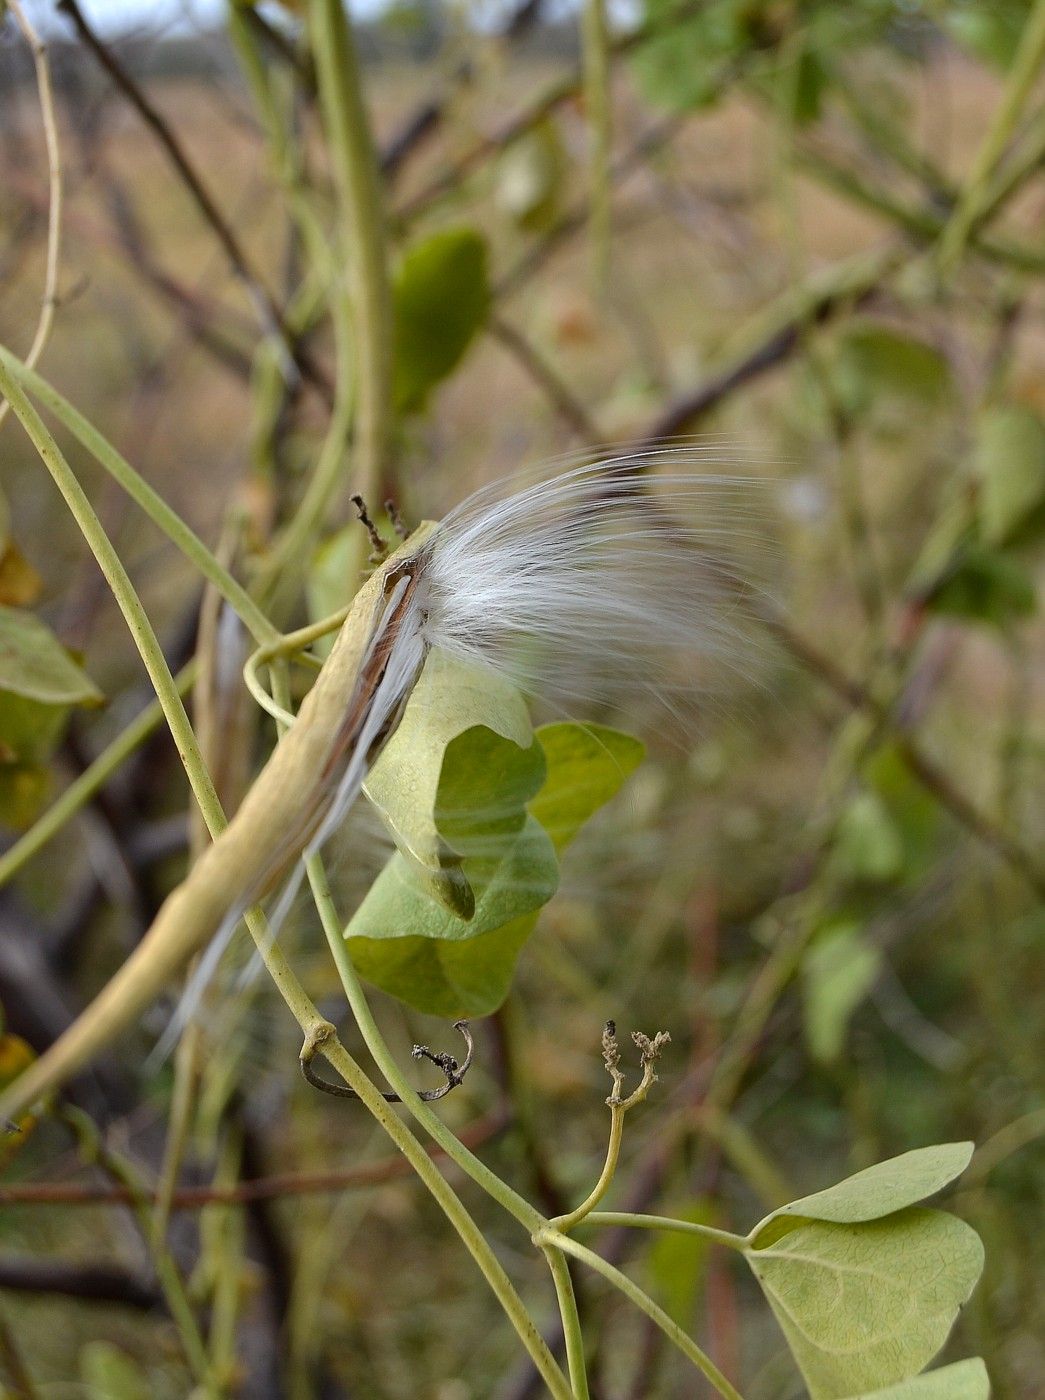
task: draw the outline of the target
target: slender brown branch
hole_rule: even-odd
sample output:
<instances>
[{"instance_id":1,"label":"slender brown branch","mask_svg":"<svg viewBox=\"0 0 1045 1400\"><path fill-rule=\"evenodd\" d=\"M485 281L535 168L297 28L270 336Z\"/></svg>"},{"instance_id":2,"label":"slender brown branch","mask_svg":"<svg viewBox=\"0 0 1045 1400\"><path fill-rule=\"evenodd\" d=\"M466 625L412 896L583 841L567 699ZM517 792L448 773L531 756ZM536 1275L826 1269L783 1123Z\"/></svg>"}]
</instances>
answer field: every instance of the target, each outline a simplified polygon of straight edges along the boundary
<instances>
[{"instance_id":1,"label":"slender brown branch","mask_svg":"<svg viewBox=\"0 0 1045 1400\"><path fill-rule=\"evenodd\" d=\"M555 410L569 429L584 443L597 443L602 440L602 434L589 412L551 365L529 341L511 324L495 312L490 317L488 325L490 333L512 356L545 394Z\"/></svg>"},{"instance_id":2,"label":"slender brown branch","mask_svg":"<svg viewBox=\"0 0 1045 1400\"><path fill-rule=\"evenodd\" d=\"M76 0L58 0L58 8L70 17L81 40L155 136L204 220L216 236L235 274L245 286L265 333L277 335L289 359L300 375L316 389L328 404L333 403L333 387L328 375L296 340L287 325L283 312L253 266L237 235L215 202L172 129L126 69L96 33L83 14Z\"/></svg>"},{"instance_id":3,"label":"slender brown branch","mask_svg":"<svg viewBox=\"0 0 1045 1400\"><path fill-rule=\"evenodd\" d=\"M908 769L954 818L983 844L1004 859L1040 897L1045 898L1045 871L1033 852L1027 849L1017 837L996 821L963 792L913 738L898 727L889 709L781 616L773 613L764 618L791 654L850 707L864 711L880 722L893 739Z\"/></svg>"},{"instance_id":4,"label":"slender brown branch","mask_svg":"<svg viewBox=\"0 0 1045 1400\"><path fill-rule=\"evenodd\" d=\"M397 219L411 220L442 196L458 190L463 180L487 160L497 155L574 98L583 86L583 70L579 66L549 87L520 113L504 122L488 135L482 136L450 166L400 205L394 214ZM666 20L662 17L630 33L616 37L609 46L610 60L614 61L693 18L703 6L699 3L682 5Z\"/></svg>"},{"instance_id":5,"label":"slender brown branch","mask_svg":"<svg viewBox=\"0 0 1045 1400\"><path fill-rule=\"evenodd\" d=\"M172 1193L170 1204L171 1211L197 1210L212 1204L244 1204L287 1197L330 1194L381 1184L412 1175L412 1168L404 1157L397 1155L354 1166L325 1172L284 1173L240 1181L233 1186L179 1187ZM138 1204L142 1198L126 1188L69 1182L35 1182L0 1186L0 1206L101 1206ZM498 1135L509 1122L510 1115L504 1106L466 1126L458 1135L464 1145L473 1148ZM436 1143L427 1148L433 1159L445 1155Z\"/></svg>"},{"instance_id":6,"label":"slender brown branch","mask_svg":"<svg viewBox=\"0 0 1045 1400\"><path fill-rule=\"evenodd\" d=\"M0 1255L0 1288L31 1294L59 1295L109 1306L116 1304L142 1311L152 1311L164 1307L162 1294L153 1282L135 1275L118 1264L84 1262L43 1257L39 1255Z\"/></svg>"}]
</instances>

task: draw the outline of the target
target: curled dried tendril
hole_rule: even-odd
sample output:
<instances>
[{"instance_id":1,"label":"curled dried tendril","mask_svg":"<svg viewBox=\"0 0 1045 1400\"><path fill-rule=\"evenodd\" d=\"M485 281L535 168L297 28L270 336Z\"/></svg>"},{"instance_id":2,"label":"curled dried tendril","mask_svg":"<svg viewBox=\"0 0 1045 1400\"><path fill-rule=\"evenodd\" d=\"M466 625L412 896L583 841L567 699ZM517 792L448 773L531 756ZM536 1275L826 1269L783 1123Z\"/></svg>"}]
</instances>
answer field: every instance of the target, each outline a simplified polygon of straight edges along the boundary
<instances>
[{"instance_id":1,"label":"curled dried tendril","mask_svg":"<svg viewBox=\"0 0 1045 1400\"><path fill-rule=\"evenodd\" d=\"M472 1064L474 1055L474 1042L468 1022L461 1020L454 1023L454 1028L460 1032L465 1042L466 1052L464 1060L460 1062L448 1052L434 1052L425 1045L414 1045L411 1054L415 1060L426 1059L439 1067L446 1077L446 1082L437 1089L417 1091L421 1101L432 1102L441 1099L462 1083ZM357 1099L361 1095L347 1086L334 1084L319 1076L312 1067L312 1062L322 1044L309 1042L303 1047L299 1061L302 1074L308 1083L325 1093L341 1098ZM401 1097L393 1092L385 1092L381 1095L387 1103L402 1102Z\"/></svg>"}]
</instances>

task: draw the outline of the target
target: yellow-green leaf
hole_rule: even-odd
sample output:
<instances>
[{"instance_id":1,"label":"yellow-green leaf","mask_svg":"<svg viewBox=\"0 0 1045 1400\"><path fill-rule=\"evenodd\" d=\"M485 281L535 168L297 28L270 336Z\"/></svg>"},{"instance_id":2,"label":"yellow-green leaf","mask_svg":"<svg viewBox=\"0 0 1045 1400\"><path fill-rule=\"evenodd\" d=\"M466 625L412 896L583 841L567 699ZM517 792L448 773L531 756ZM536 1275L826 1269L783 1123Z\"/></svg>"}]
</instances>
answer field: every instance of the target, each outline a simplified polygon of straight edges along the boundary
<instances>
[{"instance_id":1,"label":"yellow-green leaf","mask_svg":"<svg viewBox=\"0 0 1045 1400\"><path fill-rule=\"evenodd\" d=\"M981 1358L970 1358L883 1388L852 1397L852 1400L989 1400L990 1384L985 1365Z\"/></svg>"},{"instance_id":2,"label":"yellow-green leaf","mask_svg":"<svg viewBox=\"0 0 1045 1400\"><path fill-rule=\"evenodd\" d=\"M496 673L432 650L397 728L368 777L364 790L380 812L403 857L413 865L431 893L457 916L470 918L480 889L525 823L525 804L539 789L545 773L543 750L534 741L527 709L520 693ZM475 885L463 871L465 858L473 857L470 869Z\"/></svg>"},{"instance_id":3,"label":"yellow-green leaf","mask_svg":"<svg viewBox=\"0 0 1045 1400\"><path fill-rule=\"evenodd\" d=\"M848 922L835 925L818 936L805 955L802 966L804 1023L807 1042L814 1058L824 1064L834 1063L842 1053L850 1018L878 979L882 961L880 951L867 941L857 925Z\"/></svg>"},{"instance_id":4,"label":"yellow-green leaf","mask_svg":"<svg viewBox=\"0 0 1045 1400\"><path fill-rule=\"evenodd\" d=\"M980 483L979 514L983 541L992 546L1005 544L1026 533L1034 526L1045 524L1045 424L1030 408L1020 405L1008 405L994 408L984 413L978 423L974 463Z\"/></svg>"},{"instance_id":5,"label":"yellow-green leaf","mask_svg":"<svg viewBox=\"0 0 1045 1400\"><path fill-rule=\"evenodd\" d=\"M74 661L46 625L30 613L14 608L0 606L0 690L50 705L100 704L104 697L92 681Z\"/></svg>"},{"instance_id":6,"label":"yellow-green leaf","mask_svg":"<svg viewBox=\"0 0 1045 1400\"><path fill-rule=\"evenodd\" d=\"M972 1142L956 1142L915 1149L867 1168L824 1190L799 1199L777 1209L759 1223L751 1237L756 1249L769 1224L782 1216L800 1217L835 1223L865 1222L880 1218L928 1199L961 1175L970 1161L974 1148Z\"/></svg>"},{"instance_id":7,"label":"yellow-green leaf","mask_svg":"<svg viewBox=\"0 0 1045 1400\"><path fill-rule=\"evenodd\" d=\"M641 741L628 734L600 725L563 722L543 726L536 732L546 758L547 773L541 790L529 805L529 811L546 830L560 853L595 812L613 797L642 760L646 749Z\"/></svg>"},{"instance_id":8,"label":"yellow-green leaf","mask_svg":"<svg viewBox=\"0 0 1045 1400\"><path fill-rule=\"evenodd\" d=\"M410 249L404 258L393 288L395 347L395 401L401 413L422 409L433 387L452 372L486 319L490 303L486 244L479 232L467 227L439 231Z\"/></svg>"},{"instance_id":9,"label":"yellow-green leaf","mask_svg":"<svg viewBox=\"0 0 1045 1400\"><path fill-rule=\"evenodd\" d=\"M846 1224L811 1219L794 1221L791 1229L764 1247L748 1249L745 1257L764 1291L814 1400L836 1400L916 1376L942 1347L960 1308L969 1297L982 1271L983 1249L977 1234L962 1221L939 1211L910 1207L881 1218Z\"/></svg>"},{"instance_id":10,"label":"yellow-green leaf","mask_svg":"<svg viewBox=\"0 0 1045 1400\"><path fill-rule=\"evenodd\" d=\"M415 934L431 940L469 941L541 907L554 893L558 883L558 866L552 844L540 825L532 818L526 818L522 831L515 836L495 870L489 875L469 917L465 918L453 912L446 904L431 897L429 885L418 880L415 867L397 852L383 868L347 927L346 937L396 941ZM474 873L475 862L470 859L463 862L465 880Z\"/></svg>"},{"instance_id":11,"label":"yellow-green leaf","mask_svg":"<svg viewBox=\"0 0 1045 1400\"><path fill-rule=\"evenodd\" d=\"M534 912L463 943L415 936L377 942L360 936L351 939L351 955L362 977L422 1012L451 1019L486 1016L498 1008L508 994L519 953L535 927L538 915Z\"/></svg>"},{"instance_id":12,"label":"yellow-green leaf","mask_svg":"<svg viewBox=\"0 0 1045 1400\"><path fill-rule=\"evenodd\" d=\"M80 1353L80 1374L89 1400L147 1400L152 1392L147 1378L137 1362L126 1352L108 1341L98 1340L86 1343Z\"/></svg>"}]
</instances>

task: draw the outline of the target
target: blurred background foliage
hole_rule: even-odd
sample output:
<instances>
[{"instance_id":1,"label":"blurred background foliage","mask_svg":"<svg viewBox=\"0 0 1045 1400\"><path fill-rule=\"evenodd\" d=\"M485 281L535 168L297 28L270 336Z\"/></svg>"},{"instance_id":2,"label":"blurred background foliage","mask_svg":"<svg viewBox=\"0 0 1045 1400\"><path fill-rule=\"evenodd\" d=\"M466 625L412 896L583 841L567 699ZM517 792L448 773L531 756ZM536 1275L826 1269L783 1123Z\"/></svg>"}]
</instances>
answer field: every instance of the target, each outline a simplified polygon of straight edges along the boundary
<instances>
[{"instance_id":1,"label":"blurred background foliage","mask_svg":"<svg viewBox=\"0 0 1045 1400\"><path fill-rule=\"evenodd\" d=\"M604 1148L601 1022L672 1032L655 1096L630 1120L614 1203L745 1229L770 1207L908 1146L969 1137L980 1147L954 1203L985 1239L988 1269L944 1357L983 1354L999 1398L1040 1394L1045 1362L1041 1213L1045 960L1045 641L1040 613L1045 491L1044 6L1019 0L653 0L610 21L603 92L574 13L530 0L514 10L403 3L358 23L367 98L381 160L393 294L395 437L381 486L411 522L522 466L612 442L705 442L763 483L731 548L759 589L760 624L735 677L716 680L695 735L654 720L648 760L566 857L563 888L541 917L508 1003L479 1028L479 1062L444 1114L506 1178L552 1213L586 1193ZM258 578L307 485L332 413L333 194L315 119L312 62L296 6L235 7L211 26L100 31L106 69L74 4L30 12L50 46L66 202L57 313L42 369L244 579ZM296 1028L262 984L204 1016L205 1058L168 1241L234 1395L510 1400L539 1389L440 1216L362 1116L298 1081ZM156 1188L172 1106L172 1067L146 1058L165 1018L159 1013L100 1062L10 1158L0 1197L0 1367L11 1395L183 1396L191 1386L155 1280L160 1257L119 1196ZM2 441L0 640L37 628L37 666L0 666L0 816L11 847L149 699L133 647L101 577L19 428L8 421ZM156 730L1 892L0 1077L51 1041L132 947L183 868L193 835L174 746ZM802 1393L779 1333L744 1270L685 1237L606 1240L752 1400L782 1400ZM37 322L47 249L48 171L30 52L8 13L0 47L0 341L22 353ZM215 633L195 572L82 453L71 457L131 573L172 661L237 674L237 636ZM646 1323L589 1277L582 1294L596 1393L605 1400L702 1395ZM284 627L335 608L355 536L347 465L276 603ZM233 687L217 683L221 717L211 750L232 804L267 739ZM319 1003L341 1020L336 982L304 911L287 943ZM345 835L337 865L343 900L362 897L384 851L362 826ZM477 1214L527 1296L540 1297L544 1268L480 1199ZM415 1039L446 1048L447 1026L380 999L381 1026L404 1057ZM171 160L172 142L234 240L230 246Z\"/></svg>"}]
</instances>

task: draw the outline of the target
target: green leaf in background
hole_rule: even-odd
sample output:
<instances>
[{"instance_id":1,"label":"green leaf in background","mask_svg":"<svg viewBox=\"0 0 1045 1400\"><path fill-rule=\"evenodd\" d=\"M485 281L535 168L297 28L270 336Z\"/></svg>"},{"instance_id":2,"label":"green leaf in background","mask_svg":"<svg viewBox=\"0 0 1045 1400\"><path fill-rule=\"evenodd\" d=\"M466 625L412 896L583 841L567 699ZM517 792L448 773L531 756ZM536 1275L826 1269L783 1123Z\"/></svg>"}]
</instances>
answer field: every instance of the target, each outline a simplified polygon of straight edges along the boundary
<instances>
[{"instance_id":1,"label":"green leaf in background","mask_svg":"<svg viewBox=\"0 0 1045 1400\"><path fill-rule=\"evenodd\" d=\"M747 1250L745 1255L771 1306L814 1400L836 1400L916 1376L942 1347L962 1305L967 1301L982 1271L983 1249L977 1234L961 1220L941 1212L915 1206L857 1224L839 1224L820 1219L796 1220L791 1228L764 1247Z\"/></svg>"},{"instance_id":2,"label":"green leaf in background","mask_svg":"<svg viewBox=\"0 0 1045 1400\"><path fill-rule=\"evenodd\" d=\"M974 454L974 468L980 483L979 514L981 537L987 546L1005 545L1033 534L1045 526L1045 422L1029 408L1018 404L988 409L978 421Z\"/></svg>"},{"instance_id":3,"label":"green leaf in background","mask_svg":"<svg viewBox=\"0 0 1045 1400\"><path fill-rule=\"evenodd\" d=\"M842 813L835 834L832 863L842 878L873 883L885 883L895 880L903 872L904 858L902 840L885 805L875 793L864 791L852 798Z\"/></svg>"},{"instance_id":4,"label":"green leaf in background","mask_svg":"<svg viewBox=\"0 0 1045 1400\"><path fill-rule=\"evenodd\" d=\"M149 1381L137 1362L126 1352L108 1341L96 1340L83 1345L79 1357L80 1375L89 1400L148 1400L152 1393Z\"/></svg>"},{"instance_id":5,"label":"green leaf in background","mask_svg":"<svg viewBox=\"0 0 1045 1400\"><path fill-rule=\"evenodd\" d=\"M851 1400L989 1400L990 1383L984 1362L979 1358L970 1358L900 1382L894 1385L857 1396Z\"/></svg>"},{"instance_id":6,"label":"green leaf in background","mask_svg":"<svg viewBox=\"0 0 1045 1400\"><path fill-rule=\"evenodd\" d=\"M571 842L585 822L618 792L626 779L641 763L646 748L641 741L628 734L599 725L564 722L545 725L536 732L545 755L547 770L544 784L529 805L529 811L547 831L559 853Z\"/></svg>"},{"instance_id":7,"label":"green leaf in background","mask_svg":"<svg viewBox=\"0 0 1045 1400\"><path fill-rule=\"evenodd\" d=\"M829 85L828 75L818 55L810 45L805 44L796 61L796 70L791 74L783 75L789 98L788 107L795 126L803 127L815 122L821 115L824 97Z\"/></svg>"},{"instance_id":8,"label":"green leaf in background","mask_svg":"<svg viewBox=\"0 0 1045 1400\"><path fill-rule=\"evenodd\" d=\"M364 978L422 1011L449 1017L485 1015L496 1009L507 995L519 951L534 929L539 908L550 899L558 885L558 855L595 811L615 794L643 756L641 742L604 726L558 723L537 730L544 783L529 803L524 825L504 847L505 831L496 827L488 839L467 804L471 783L486 780L486 774L470 777L474 728L461 737L469 746L465 762L457 763L453 741L445 749L445 770L438 782L439 798L453 796L465 841L472 841L475 854L462 859L462 874L471 884L478 864L482 876L472 918L462 918L433 896L431 884L420 876L417 864L397 853L380 873L345 931L353 959ZM504 851L495 869L488 870L490 842ZM451 823L448 828L458 842L463 834Z\"/></svg>"},{"instance_id":9,"label":"green leaf in background","mask_svg":"<svg viewBox=\"0 0 1045 1400\"><path fill-rule=\"evenodd\" d=\"M558 867L553 846L544 830L533 818L527 817L523 829L516 834L477 898L471 917L461 917L432 896L430 882L419 877L415 866L397 852L380 872L346 929L347 937L365 936L373 940L396 940L412 934L429 939L462 941L478 937L539 908L553 896L558 884ZM464 861L465 874L471 873L473 862Z\"/></svg>"},{"instance_id":10,"label":"green leaf in background","mask_svg":"<svg viewBox=\"0 0 1045 1400\"><path fill-rule=\"evenodd\" d=\"M28 829L38 817L46 803L52 784L51 774L47 768L38 764L0 761L0 824L19 831Z\"/></svg>"},{"instance_id":11,"label":"green leaf in background","mask_svg":"<svg viewBox=\"0 0 1045 1400\"><path fill-rule=\"evenodd\" d=\"M802 964L803 1010L806 1039L812 1056L822 1064L832 1064L840 1058L845 1045L846 1034L851 1017L877 981L882 965L881 952L865 938L858 924L842 921L821 932L807 951Z\"/></svg>"},{"instance_id":12,"label":"green leaf in background","mask_svg":"<svg viewBox=\"0 0 1045 1400\"><path fill-rule=\"evenodd\" d=\"M645 11L647 26L652 30L662 26L663 31L640 45L632 62L643 95L656 106L681 111L698 109L712 104L720 90L719 76L727 60L739 57L751 44L748 8L741 0L715 0L697 9L692 17L680 22L678 0L646 0Z\"/></svg>"},{"instance_id":13,"label":"green leaf in background","mask_svg":"<svg viewBox=\"0 0 1045 1400\"><path fill-rule=\"evenodd\" d=\"M941 811L936 798L916 780L897 745L886 742L866 760L861 772L862 779L885 805L903 850L904 864L903 878L913 880L922 876L929 870L939 851L941 835Z\"/></svg>"},{"instance_id":14,"label":"green leaf in background","mask_svg":"<svg viewBox=\"0 0 1045 1400\"><path fill-rule=\"evenodd\" d=\"M991 0L991 4L983 4L976 0L955 0L944 10L944 23L958 44L1000 69L1007 70L1014 59L1029 11L1027 0Z\"/></svg>"},{"instance_id":15,"label":"green leaf in background","mask_svg":"<svg viewBox=\"0 0 1045 1400\"><path fill-rule=\"evenodd\" d=\"M395 361L394 366L394 399L399 412L416 412L423 408L432 389L455 369L476 333L484 326L490 304L486 243L478 232L468 227L445 230L432 235L406 252L395 281L393 293Z\"/></svg>"},{"instance_id":16,"label":"green leaf in background","mask_svg":"<svg viewBox=\"0 0 1045 1400\"><path fill-rule=\"evenodd\" d=\"M519 953L536 925L538 914L533 912L492 931L461 943L412 935L389 941L375 941L362 937L352 937L350 947L353 960L362 977L419 1011L449 1019L482 1017L491 1014L503 1003L510 989Z\"/></svg>"},{"instance_id":17,"label":"green leaf in background","mask_svg":"<svg viewBox=\"0 0 1045 1400\"><path fill-rule=\"evenodd\" d=\"M925 599L925 606L933 611L971 621L983 622L1003 628L1034 613L1036 609L1036 592L1033 578L1018 560L1003 551L970 543L961 550L949 570Z\"/></svg>"},{"instance_id":18,"label":"green leaf in background","mask_svg":"<svg viewBox=\"0 0 1045 1400\"><path fill-rule=\"evenodd\" d=\"M656 1234L648 1253L647 1265L655 1295L672 1318L684 1329L691 1327L704 1284L709 1241L701 1236L682 1232L664 1231ZM698 1198L687 1206L669 1211L672 1218L703 1225L717 1225L718 1218L713 1202L706 1198Z\"/></svg>"},{"instance_id":19,"label":"green leaf in background","mask_svg":"<svg viewBox=\"0 0 1045 1400\"><path fill-rule=\"evenodd\" d=\"M72 705L103 703L102 693L72 659L48 627L31 614L20 609L0 605L0 820L19 828L33 821L49 785L41 765L49 758L62 733Z\"/></svg>"},{"instance_id":20,"label":"green leaf in background","mask_svg":"<svg viewBox=\"0 0 1045 1400\"><path fill-rule=\"evenodd\" d=\"M759 1247L772 1223L784 1216L800 1217L835 1223L865 1222L881 1218L926 1200L956 1179L967 1167L974 1149L972 1142L956 1142L915 1149L867 1168L826 1189L782 1206L763 1219L751 1234L752 1245Z\"/></svg>"},{"instance_id":21,"label":"green leaf in background","mask_svg":"<svg viewBox=\"0 0 1045 1400\"><path fill-rule=\"evenodd\" d=\"M525 701L512 685L490 670L460 660L436 649L430 652L398 727L368 776L364 789L389 829L403 858L415 866L428 891L463 920L472 917L479 889L483 888L524 824L526 802L538 791L545 776L544 753L535 741ZM470 857L467 875L463 864Z\"/></svg>"},{"instance_id":22,"label":"green leaf in background","mask_svg":"<svg viewBox=\"0 0 1045 1400\"><path fill-rule=\"evenodd\" d=\"M951 376L947 361L935 347L920 339L876 322L858 322L847 329L840 339L834 363L835 388L851 413L865 414L879 396L884 395L931 404L940 401L951 388Z\"/></svg>"},{"instance_id":23,"label":"green leaf in background","mask_svg":"<svg viewBox=\"0 0 1045 1400\"><path fill-rule=\"evenodd\" d=\"M4 1031L0 1035L0 1090L4 1089L24 1072L36 1058L35 1052L27 1042L17 1035ZM38 1120L36 1113L25 1113L17 1119L18 1133L0 1132L0 1166L4 1165L19 1152L36 1126Z\"/></svg>"},{"instance_id":24,"label":"green leaf in background","mask_svg":"<svg viewBox=\"0 0 1045 1400\"><path fill-rule=\"evenodd\" d=\"M0 491L0 605L15 607L29 606L37 600L42 587L42 580L18 549L10 530L10 512L6 497Z\"/></svg>"},{"instance_id":25,"label":"green leaf in background","mask_svg":"<svg viewBox=\"0 0 1045 1400\"><path fill-rule=\"evenodd\" d=\"M496 176L496 203L521 229L538 233L549 227L556 217L560 208L568 167L567 155L557 123L550 117L538 123L517 141L510 144L498 161Z\"/></svg>"},{"instance_id":26,"label":"green leaf in background","mask_svg":"<svg viewBox=\"0 0 1045 1400\"><path fill-rule=\"evenodd\" d=\"M91 680L71 658L51 631L37 617L18 609L0 606L0 690L50 705L101 704L104 697Z\"/></svg>"}]
</instances>

